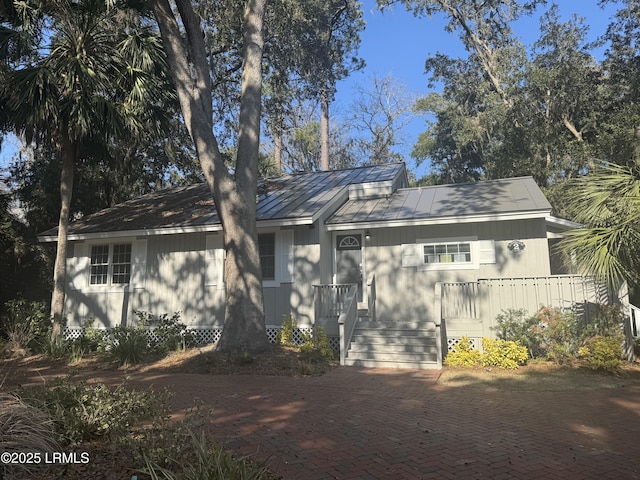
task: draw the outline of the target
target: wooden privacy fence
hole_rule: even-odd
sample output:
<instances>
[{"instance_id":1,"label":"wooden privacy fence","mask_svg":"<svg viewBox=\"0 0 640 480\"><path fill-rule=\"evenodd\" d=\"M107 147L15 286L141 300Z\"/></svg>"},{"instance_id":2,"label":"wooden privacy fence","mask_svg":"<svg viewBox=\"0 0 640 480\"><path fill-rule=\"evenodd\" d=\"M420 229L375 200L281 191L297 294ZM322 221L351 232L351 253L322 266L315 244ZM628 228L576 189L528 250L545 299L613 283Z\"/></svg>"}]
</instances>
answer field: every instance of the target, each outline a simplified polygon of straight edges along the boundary
<instances>
[{"instance_id":1,"label":"wooden privacy fence","mask_svg":"<svg viewBox=\"0 0 640 480\"><path fill-rule=\"evenodd\" d=\"M574 312L587 322L591 321L594 317L597 305L610 303L613 299L607 289L590 277L574 275L557 276L510 278L481 279L476 282L452 283L442 283L437 286L440 291L440 296L436 291L436 299L440 298L440 310L449 345L463 336L469 336L475 344L483 337L495 337L496 316L509 309L525 309L530 316L544 306L550 306L565 312Z\"/></svg>"}]
</instances>

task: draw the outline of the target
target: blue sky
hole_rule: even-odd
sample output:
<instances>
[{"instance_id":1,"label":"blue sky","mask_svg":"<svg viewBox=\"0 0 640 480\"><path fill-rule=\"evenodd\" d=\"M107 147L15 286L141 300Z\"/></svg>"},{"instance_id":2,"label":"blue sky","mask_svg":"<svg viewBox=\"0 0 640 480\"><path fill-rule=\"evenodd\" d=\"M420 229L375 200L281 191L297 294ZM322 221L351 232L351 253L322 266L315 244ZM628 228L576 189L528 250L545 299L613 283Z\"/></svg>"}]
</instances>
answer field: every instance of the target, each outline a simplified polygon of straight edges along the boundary
<instances>
[{"instance_id":1,"label":"blue sky","mask_svg":"<svg viewBox=\"0 0 640 480\"><path fill-rule=\"evenodd\" d=\"M456 34L447 33L444 29L446 21L443 17L425 18L416 18L402 7L398 6L392 11L381 12L375 9L375 0L363 0L364 17L367 25L361 36L360 56L365 59L367 65L364 70L354 73L347 79L339 83L336 101L332 106L332 113L345 115L353 102L354 86L358 84L366 86L374 74L381 77L391 74L411 92L421 95L429 93L427 86L427 77L424 73L424 61L428 55L438 52L461 57L467 56ZM585 17L590 28L589 39L592 40L603 34L612 16L616 10L615 5L603 10L598 7L598 0L558 0L561 16L567 20L574 12ZM425 118L417 118L402 132L406 142L399 150L407 159L408 167L415 170L415 164L409 154L420 133L425 130ZM527 17L516 24L514 30L524 44L529 45L537 39L539 26L538 17ZM0 152L0 167L6 166L16 151L17 143L15 139L7 138ZM425 163L418 171L419 175L425 173L429 166Z\"/></svg>"},{"instance_id":2,"label":"blue sky","mask_svg":"<svg viewBox=\"0 0 640 480\"><path fill-rule=\"evenodd\" d=\"M361 37L361 45L359 53L366 63L365 69L355 73L339 83L335 103L331 108L337 113L347 112L351 104L354 93L353 89L356 84L366 85L374 74L381 77L391 74L410 91L422 96L428 94L427 77L424 72L424 62L428 55L438 52L457 57L467 57L462 44L455 33L447 33L444 28L447 22L444 17L424 18L416 18L399 5L392 11L381 12L374 9L375 0L361 0L367 26ZM561 17L567 21L575 13L585 18L589 29L588 40L594 40L605 32L611 18L617 10L616 6L609 5L606 10L599 8L597 0L558 0ZM407 143L398 151L404 155L410 169L416 170L414 161L410 157L410 152L420 133L425 130L425 118L416 118L403 132ZM514 27L515 33L526 46L532 44L539 37L539 16L531 16L520 20ZM417 173L423 174L429 166L424 163Z\"/></svg>"}]
</instances>

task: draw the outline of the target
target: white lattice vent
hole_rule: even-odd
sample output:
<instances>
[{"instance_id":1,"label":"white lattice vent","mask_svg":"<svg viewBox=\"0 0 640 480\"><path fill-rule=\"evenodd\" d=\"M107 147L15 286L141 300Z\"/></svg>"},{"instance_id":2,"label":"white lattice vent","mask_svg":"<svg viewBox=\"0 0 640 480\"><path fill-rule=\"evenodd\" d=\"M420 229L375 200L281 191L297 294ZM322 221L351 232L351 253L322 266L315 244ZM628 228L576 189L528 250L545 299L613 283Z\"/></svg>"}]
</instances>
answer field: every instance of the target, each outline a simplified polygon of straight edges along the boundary
<instances>
[{"instance_id":1,"label":"white lattice vent","mask_svg":"<svg viewBox=\"0 0 640 480\"><path fill-rule=\"evenodd\" d=\"M449 338L447 339L447 343L448 351L450 352L455 351L455 349L459 344L462 338L458 338L454 337L455 338ZM478 338L470 338L470 344L471 348L475 349L479 349L479 347L480 343Z\"/></svg>"},{"instance_id":2,"label":"white lattice vent","mask_svg":"<svg viewBox=\"0 0 640 480\"><path fill-rule=\"evenodd\" d=\"M217 342L221 338L222 328L220 327L191 328L196 335L198 345L204 345ZM81 327L65 327L64 332L64 337L68 340L74 340L85 335L85 329ZM304 342L304 335L312 335L313 331L312 327L297 327L293 335L295 343L299 345ZM267 326L266 330L269 341L274 345L277 341L277 335L281 328L280 326ZM339 337L329 337L330 347L335 350L339 350ZM157 341L158 338L153 329L148 329L147 334L151 340Z\"/></svg>"},{"instance_id":3,"label":"white lattice vent","mask_svg":"<svg viewBox=\"0 0 640 480\"><path fill-rule=\"evenodd\" d=\"M196 335L198 345L204 345L213 343L217 342L220 338L222 332L222 328L195 328L191 330L193 330Z\"/></svg>"},{"instance_id":4,"label":"white lattice vent","mask_svg":"<svg viewBox=\"0 0 640 480\"><path fill-rule=\"evenodd\" d=\"M74 340L84 336L85 332L85 328L75 327L65 327L63 334L66 340Z\"/></svg>"}]
</instances>

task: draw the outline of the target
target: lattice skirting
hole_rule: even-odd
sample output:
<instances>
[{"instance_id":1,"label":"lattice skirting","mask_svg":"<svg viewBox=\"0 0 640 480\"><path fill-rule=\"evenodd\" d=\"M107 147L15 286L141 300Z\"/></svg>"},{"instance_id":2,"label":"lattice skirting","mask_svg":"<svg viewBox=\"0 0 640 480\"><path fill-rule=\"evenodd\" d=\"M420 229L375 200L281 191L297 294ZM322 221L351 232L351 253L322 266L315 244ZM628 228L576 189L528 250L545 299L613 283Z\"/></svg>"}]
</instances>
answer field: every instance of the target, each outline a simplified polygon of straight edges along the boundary
<instances>
[{"instance_id":1,"label":"lattice skirting","mask_svg":"<svg viewBox=\"0 0 640 480\"><path fill-rule=\"evenodd\" d=\"M222 327L195 327L190 328L196 335L198 345L204 345L217 342L220 338L222 331ZM81 327L65 327L64 331L64 335L67 340L73 340L85 335L85 329ZM293 334L294 340L299 346L304 341L303 334L312 334L312 327L297 327ZM267 325L266 330L269 341L274 345L277 341L277 336L282 326ZM332 349L339 350L339 337L329 337L330 345ZM157 340L154 330L149 328L148 333L150 339Z\"/></svg>"},{"instance_id":2,"label":"lattice skirting","mask_svg":"<svg viewBox=\"0 0 640 480\"><path fill-rule=\"evenodd\" d=\"M454 351L456 346L460 343L461 338L453 337L447 339L447 344L448 352ZM470 337L471 348L481 350L481 339L479 338Z\"/></svg>"}]
</instances>

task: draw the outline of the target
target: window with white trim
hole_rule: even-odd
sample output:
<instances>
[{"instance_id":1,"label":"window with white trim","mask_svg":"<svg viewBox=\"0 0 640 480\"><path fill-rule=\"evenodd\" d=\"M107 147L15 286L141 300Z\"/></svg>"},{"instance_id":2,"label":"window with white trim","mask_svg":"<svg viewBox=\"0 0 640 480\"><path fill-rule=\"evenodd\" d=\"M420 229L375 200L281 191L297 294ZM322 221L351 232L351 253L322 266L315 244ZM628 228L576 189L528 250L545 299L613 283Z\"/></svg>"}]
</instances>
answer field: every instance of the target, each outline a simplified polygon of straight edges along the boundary
<instances>
[{"instance_id":1,"label":"window with white trim","mask_svg":"<svg viewBox=\"0 0 640 480\"><path fill-rule=\"evenodd\" d=\"M472 264L471 243L469 242L462 242L460 243L448 243L428 244L423 246L423 264L461 264Z\"/></svg>"},{"instance_id":2,"label":"window with white trim","mask_svg":"<svg viewBox=\"0 0 640 480\"><path fill-rule=\"evenodd\" d=\"M275 280L276 276L276 233L265 233L258 235L258 243L261 267L262 275L262 280Z\"/></svg>"},{"instance_id":3,"label":"window with white trim","mask_svg":"<svg viewBox=\"0 0 640 480\"><path fill-rule=\"evenodd\" d=\"M90 285L124 285L130 283L131 273L131 242L126 244L100 245L92 245L90 256Z\"/></svg>"}]
</instances>

